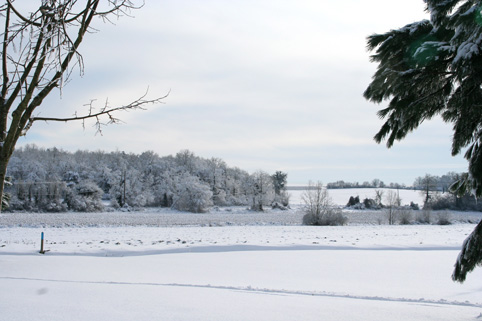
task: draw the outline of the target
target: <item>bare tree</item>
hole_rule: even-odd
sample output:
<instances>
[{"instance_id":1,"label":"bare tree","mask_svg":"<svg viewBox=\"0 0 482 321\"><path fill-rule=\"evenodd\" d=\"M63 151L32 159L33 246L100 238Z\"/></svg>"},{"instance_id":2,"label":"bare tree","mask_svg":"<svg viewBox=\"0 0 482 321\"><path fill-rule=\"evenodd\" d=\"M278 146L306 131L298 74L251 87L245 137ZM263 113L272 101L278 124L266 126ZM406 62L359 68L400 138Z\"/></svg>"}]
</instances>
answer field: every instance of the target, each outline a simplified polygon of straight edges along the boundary
<instances>
[{"instance_id":1,"label":"bare tree","mask_svg":"<svg viewBox=\"0 0 482 321\"><path fill-rule=\"evenodd\" d=\"M273 182L271 176L267 173L263 171L257 171L252 174L248 180L247 185L248 197L251 204L251 210L256 211L264 211L263 206L271 204L274 198L275 193L274 192Z\"/></svg>"},{"instance_id":2,"label":"bare tree","mask_svg":"<svg viewBox=\"0 0 482 321\"><path fill-rule=\"evenodd\" d=\"M385 199L386 203L385 206L389 225L391 225L395 224L396 218L396 213L397 213L396 209L400 206L400 202L399 198L395 192L391 190L389 190L387 194Z\"/></svg>"},{"instance_id":3,"label":"bare tree","mask_svg":"<svg viewBox=\"0 0 482 321\"><path fill-rule=\"evenodd\" d=\"M424 201L424 205L428 205L429 201L431 197L431 192L433 192L437 187L437 181L438 181L437 177L429 174L424 175L426 176L420 177L419 177L415 180L414 185L418 187L420 190L421 195L425 197Z\"/></svg>"},{"instance_id":4,"label":"bare tree","mask_svg":"<svg viewBox=\"0 0 482 321\"><path fill-rule=\"evenodd\" d=\"M375 199L376 203L378 206L382 206L382 197L383 199L384 190L379 189L375 189Z\"/></svg>"},{"instance_id":5,"label":"bare tree","mask_svg":"<svg viewBox=\"0 0 482 321\"><path fill-rule=\"evenodd\" d=\"M82 75L84 68L84 63L79 48L87 33L95 31L91 25L95 17L105 21L122 16L129 15L132 10L140 8L143 4L136 6L131 0L89 0L85 1L69 0L42 0L40 6L37 1L20 3L13 0L4 0L0 7L0 27L3 23L2 44L0 51L2 75L0 93L0 200L3 195L4 182L8 163L19 137L25 135L35 121L69 121L95 119L97 132L103 125L120 122L113 113L124 110L143 109L147 104L156 103L165 97L147 100L145 95L123 106L111 107L106 103L100 110L94 110L91 102L85 115L75 115L68 118L46 117L35 117L33 113L42 103L45 98L55 89L61 90L63 86L69 79L74 69L79 68Z\"/></svg>"},{"instance_id":6,"label":"bare tree","mask_svg":"<svg viewBox=\"0 0 482 321\"><path fill-rule=\"evenodd\" d=\"M341 210L336 209L328 192L321 182L314 183L310 181L308 187L301 196L301 199L304 205L303 210L305 214L303 217L303 225L345 225L347 221L346 217L342 215Z\"/></svg>"}]
</instances>

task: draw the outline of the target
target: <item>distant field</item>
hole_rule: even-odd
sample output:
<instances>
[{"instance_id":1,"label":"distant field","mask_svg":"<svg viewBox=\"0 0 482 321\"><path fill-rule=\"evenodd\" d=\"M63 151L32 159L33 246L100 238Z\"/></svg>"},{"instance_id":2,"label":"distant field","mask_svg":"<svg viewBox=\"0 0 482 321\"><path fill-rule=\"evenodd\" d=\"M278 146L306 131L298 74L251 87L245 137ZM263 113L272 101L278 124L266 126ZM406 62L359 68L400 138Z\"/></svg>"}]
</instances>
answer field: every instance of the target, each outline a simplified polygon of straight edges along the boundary
<instances>
[{"instance_id":1,"label":"distant field","mask_svg":"<svg viewBox=\"0 0 482 321\"><path fill-rule=\"evenodd\" d=\"M383 188L382 189L368 188L360 188L356 189L329 189L328 191L330 196L335 204L342 206L347 205L350 196L356 197L358 195L361 201L366 198L375 198L375 190L384 190L384 198L387 194L389 190L398 193L399 193L403 205L407 205L411 202L418 203L419 205L423 205L423 200L424 198L420 191L401 189L400 190ZM288 190L288 192L291 196L290 201L291 204L301 204L301 196L305 189L300 189L292 190Z\"/></svg>"}]
</instances>

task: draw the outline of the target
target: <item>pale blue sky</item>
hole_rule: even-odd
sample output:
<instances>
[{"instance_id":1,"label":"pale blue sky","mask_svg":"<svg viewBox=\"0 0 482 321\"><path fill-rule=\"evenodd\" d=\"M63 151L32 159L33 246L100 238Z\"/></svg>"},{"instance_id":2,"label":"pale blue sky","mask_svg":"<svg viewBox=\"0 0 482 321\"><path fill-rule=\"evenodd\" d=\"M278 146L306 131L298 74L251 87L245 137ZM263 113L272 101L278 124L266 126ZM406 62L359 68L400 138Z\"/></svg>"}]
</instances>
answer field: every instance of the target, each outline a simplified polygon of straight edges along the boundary
<instances>
[{"instance_id":1,"label":"pale blue sky","mask_svg":"<svg viewBox=\"0 0 482 321\"><path fill-rule=\"evenodd\" d=\"M422 0L390 1L383 0L351 1L291 0L231 0L146 0L145 8L133 13L134 18L121 18L115 25L97 23L100 32L88 35L80 49L85 62L85 74L82 78L77 76L63 89L62 97L56 92L38 109L37 116L68 116L84 110L82 106L95 98L101 107L107 98L112 106L128 102L141 96L148 87L151 99L171 91L164 104L150 107L147 111L136 111L117 115L126 123L104 128L103 136L95 135L95 129L88 126L83 130L81 124L37 123L18 144L34 143L43 147L56 147L68 150L120 150L137 153L151 150L163 156L187 149L202 157L215 157L223 159L230 165L250 171L262 170L272 173L277 170L286 171L291 184L303 184L310 180L328 182L339 180L363 182L378 178L384 181L411 184L415 177L428 173L440 175L450 171L466 171L466 163L462 156L450 157L451 127L438 120L433 120L422 125L420 129L390 149L375 143L372 138L382 123L375 114L386 104L376 105L365 101L362 95L377 66L369 62L369 53L365 50L366 37L373 33L381 33L427 17Z\"/></svg>"}]
</instances>

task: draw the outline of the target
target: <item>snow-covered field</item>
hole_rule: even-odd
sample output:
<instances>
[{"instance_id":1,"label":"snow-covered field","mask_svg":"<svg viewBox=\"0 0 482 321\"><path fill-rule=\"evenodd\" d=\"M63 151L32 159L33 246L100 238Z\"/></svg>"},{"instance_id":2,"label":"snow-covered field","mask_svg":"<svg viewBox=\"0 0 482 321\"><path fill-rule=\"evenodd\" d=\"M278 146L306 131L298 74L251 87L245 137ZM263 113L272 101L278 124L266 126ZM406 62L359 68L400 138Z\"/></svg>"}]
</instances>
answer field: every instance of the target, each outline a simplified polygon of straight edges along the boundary
<instances>
[{"instance_id":1,"label":"snow-covered field","mask_svg":"<svg viewBox=\"0 0 482 321\"><path fill-rule=\"evenodd\" d=\"M219 209L203 215L164 211L125 213L77 214L0 214L0 320L137 320L367 320L476 320L482 318L482 267L471 273L464 285L452 282L450 276L462 242L473 229L475 224L387 226L361 221L342 227L312 227L300 225L301 213L294 209L290 212L273 211L256 215L241 209ZM45 232L45 255L39 254L41 232ZM457 213L452 215L465 222L465 214ZM475 217L481 217L476 213L469 213ZM361 213L346 213L355 216Z\"/></svg>"},{"instance_id":2,"label":"snow-covered field","mask_svg":"<svg viewBox=\"0 0 482 321\"><path fill-rule=\"evenodd\" d=\"M377 188L379 189L371 188L359 188L355 189L328 189L329 196L332 198L333 203L342 206L346 205L348 203L350 196L359 197L361 202L366 198L375 199L376 190L382 191L383 202L389 191L396 193L400 198L403 205L408 205L412 202L422 206L424 201L424 195L419 190L403 189L396 190L398 189ZM288 192L291 196L289 201L293 204L301 204L301 194L305 191L301 190L289 190Z\"/></svg>"}]
</instances>

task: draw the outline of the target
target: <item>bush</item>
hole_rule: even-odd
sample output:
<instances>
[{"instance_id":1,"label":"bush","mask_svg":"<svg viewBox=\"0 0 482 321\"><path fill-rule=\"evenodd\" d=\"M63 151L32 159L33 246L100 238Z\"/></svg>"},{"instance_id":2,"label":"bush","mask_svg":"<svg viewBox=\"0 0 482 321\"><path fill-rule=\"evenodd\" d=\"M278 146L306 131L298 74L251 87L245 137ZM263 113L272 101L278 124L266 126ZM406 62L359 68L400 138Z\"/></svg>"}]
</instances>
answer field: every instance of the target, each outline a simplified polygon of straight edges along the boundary
<instances>
[{"instance_id":1,"label":"bush","mask_svg":"<svg viewBox=\"0 0 482 321\"><path fill-rule=\"evenodd\" d=\"M356 205L360 203L360 201L359 196L353 197L354 196L350 196L349 200L346 206L349 207L355 206Z\"/></svg>"},{"instance_id":2,"label":"bush","mask_svg":"<svg viewBox=\"0 0 482 321\"><path fill-rule=\"evenodd\" d=\"M346 217L342 215L342 210L334 208L327 190L323 188L322 184L319 181L315 186L310 182L308 189L302 194L302 200L304 204L303 210L305 214L302 221L304 225L332 226L345 225L347 221Z\"/></svg>"},{"instance_id":3,"label":"bush","mask_svg":"<svg viewBox=\"0 0 482 321\"><path fill-rule=\"evenodd\" d=\"M408 225L412 223L412 211L409 209L405 208L401 208L397 210L397 212L396 216L398 216L399 222L399 224L404 225Z\"/></svg>"},{"instance_id":4,"label":"bush","mask_svg":"<svg viewBox=\"0 0 482 321\"><path fill-rule=\"evenodd\" d=\"M445 193L443 194L437 194L433 195L427 205L434 210L447 210L470 211L482 211L482 202L478 201L475 197L467 194L461 197L457 197L450 193Z\"/></svg>"},{"instance_id":5,"label":"bush","mask_svg":"<svg viewBox=\"0 0 482 321\"><path fill-rule=\"evenodd\" d=\"M419 210L419 206L416 202L415 204L412 200L412 202L410 202L410 208L413 210L417 210L417 211Z\"/></svg>"},{"instance_id":6,"label":"bush","mask_svg":"<svg viewBox=\"0 0 482 321\"><path fill-rule=\"evenodd\" d=\"M451 219L450 213L447 211L443 211L438 213L437 214L437 224L440 225L450 225L452 224Z\"/></svg>"},{"instance_id":7,"label":"bush","mask_svg":"<svg viewBox=\"0 0 482 321\"><path fill-rule=\"evenodd\" d=\"M188 211L194 213L204 213L208 211L213 205L212 198L213 195L210 189L207 185L202 183L197 177L191 176L184 176L179 183L178 188L178 193L174 197L173 208L182 211Z\"/></svg>"},{"instance_id":8,"label":"bush","mask_svg":"<svg viewBox=\"0 0 482 321\"><path fill-rule=\"evenodd\" d=\"M426 205L427 206L433 210L440 210L451 209L455 208L455 205L454 196L449 194L434 194Z\"/></svg>"},{"instance_id":9,"label":"bush","mask_svg":"<svg viewBox=\"0 0 482 321\"><path fill-rule=\"evenodd\" d=\"M285 191L281 191L280 194L275 195L275 198L271 205L273 210L274 209L287 210L290 208L289 205L290 194L289 194Z\"/></svg>"},{"instance_id":10,"label":"bush","mask_svg":"<svg viewBox=\"0 0 482 321\"><path fill-rule=\"evenodd\" d=\"M89 212L96 212L101 211L105 208L102 203L102 199L103 193L102 189L98 187L96 183L89 181L85 181L77 185L74 185L71 190L67 194L65 200L70 210L76 211Z\"/></svg>"},{"instance_id":11,"label":"bush","mask_svg":"<svg viewBox=\"0 0 482 321\"><path fill-rule=\"evenodd\" d=\"M331 208L333 209L328 209L323 212L322 215L315 215L312 213L308 213L303 216L303 225L324 226L339 226L346 225L348 218L341 213L343 212L339 209L335 209Z\"/></svg>"},{"instance_id":12,"label":"bush","mask_svg":"<svg viewBox=\"0 0 482 321\"><path fill-rule=\"evenodd\" d=\"M364 205L366 209L378 209L379 207L374 199L365 198L363 202Z\"/></svg>"},{"instance_id":13,"label":"bush","mask_svg":"<svg viewBox=\"0 0 482 321\"><path fill-rule=\"evenodd\" d=\"M419 212L417 212L415 219L418 223L425 224L430 224L431 222L431 217L432 212L430 210L426 210L426 209Z\"/></svg>"}]
</instances>

